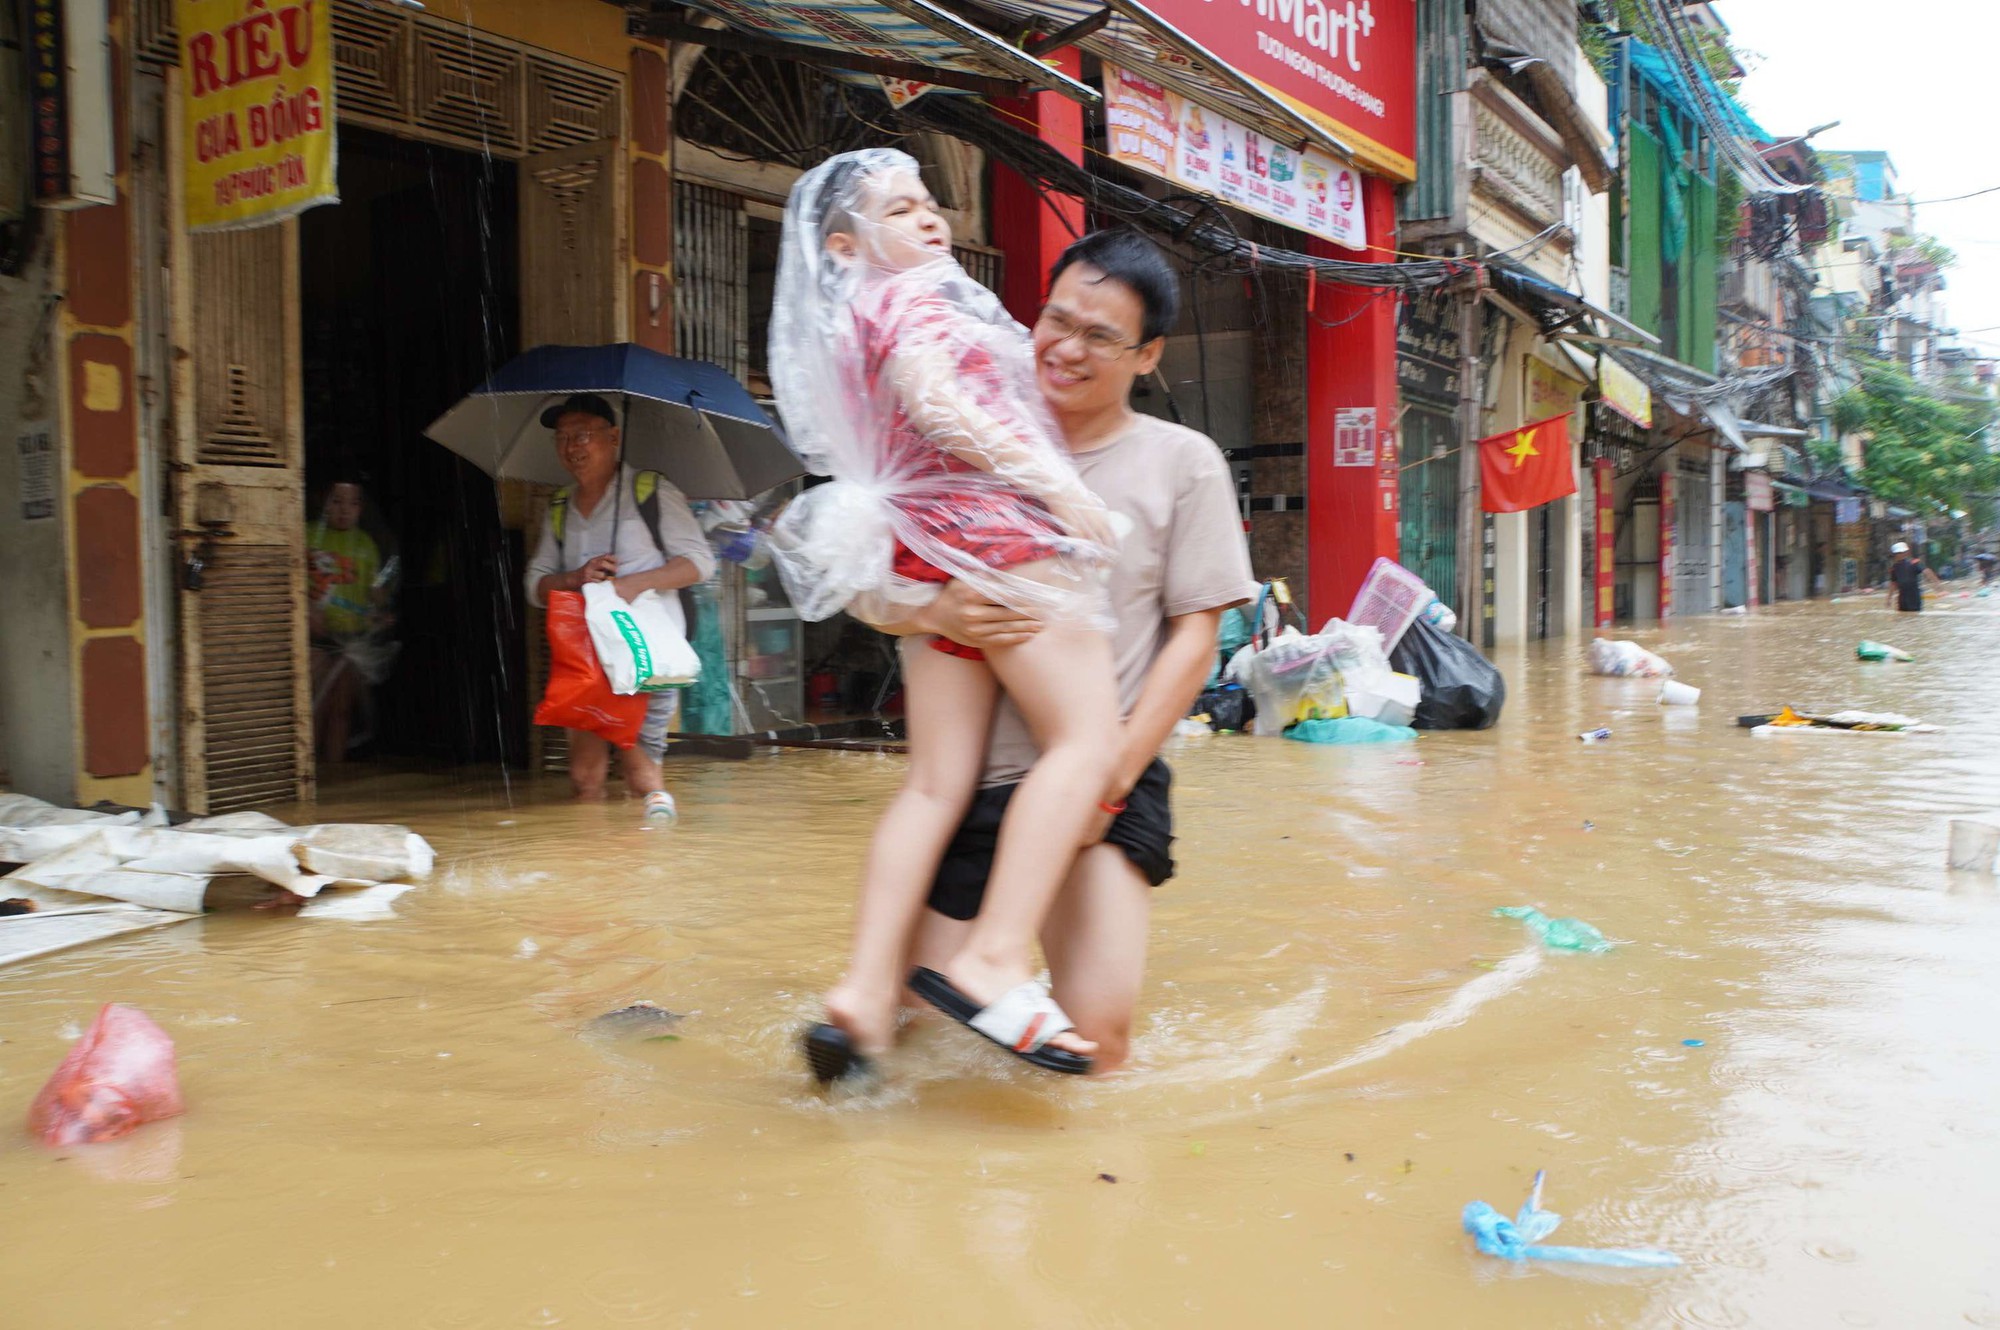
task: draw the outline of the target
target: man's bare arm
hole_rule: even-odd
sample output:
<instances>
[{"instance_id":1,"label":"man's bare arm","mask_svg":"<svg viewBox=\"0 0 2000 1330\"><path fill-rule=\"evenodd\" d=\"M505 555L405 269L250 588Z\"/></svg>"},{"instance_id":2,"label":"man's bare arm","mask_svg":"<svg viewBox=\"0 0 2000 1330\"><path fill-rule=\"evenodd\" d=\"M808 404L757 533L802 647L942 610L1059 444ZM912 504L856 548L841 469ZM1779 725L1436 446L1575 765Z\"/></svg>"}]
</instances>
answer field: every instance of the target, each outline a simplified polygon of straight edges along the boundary
<instances>
[{"instance_id":1,"label":"man's bare arm","mask_svg":"<svg viewBox=\"0 0 2000 1330\"><path fill-rule=\"evenodd\" d=\"M1019 645L1041 630L1041 622L1016 610L994 603L956 580L945 584L928 605L912 610L859 600L848 608L852 614L891 636L938 635L969 647L982 649Z\"/></svg>"},{"instance_id":2,"label":"man's bare arm","mask_svg":"<svg viewBox=\"0 0 2000 1330\"><path fill-rule=\"evenodd\" d=\"M1185 717L1215 665L1222 607L1173 617L1168 620L1167 638L1148 673L1139 696L1125 722L1121 757L1114 774L1114 785L1107 798L1122 800L1157 754L1179 720Z\"/></svg>"},{"instance_id":3,"label":"man's bare arm","mask_svg":"<svg viewBox=\"0 0 2000 1330\"><path fill-rule=\"evenodd\" d=\"M534 603L545 605L550 594L557 591L580 591L586 583L611 579L615 572L616 560L609 554L594 557L579 568L565 572L551 572L540 578L534 585Z\"/></svg>"}]
</instances>

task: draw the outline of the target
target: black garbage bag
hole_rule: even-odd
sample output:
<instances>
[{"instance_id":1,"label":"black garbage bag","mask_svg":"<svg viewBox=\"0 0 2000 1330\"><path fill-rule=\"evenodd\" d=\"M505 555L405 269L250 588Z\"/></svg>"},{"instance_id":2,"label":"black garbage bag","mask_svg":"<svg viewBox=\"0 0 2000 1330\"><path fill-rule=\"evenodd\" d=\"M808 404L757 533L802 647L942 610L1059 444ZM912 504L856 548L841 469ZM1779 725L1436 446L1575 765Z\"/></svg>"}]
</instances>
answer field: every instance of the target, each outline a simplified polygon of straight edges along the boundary
<instances>
[{"instance_id":1,"label":"black garbage bag","mask_svg":"<svg viewBox=\"0 0 2000 1330\"><path fill-rule=\"evenodd\" d=\"M1247 731L1255 715L1255 704L1250 694L1240 686L1232 683L1206 691L1197 698L1191 714L1206 715L1211 729L1217 732L1236 732Z\"/></svg>"},{"instance_id":2,"label":"black garbage bag","mask_svg":"<svg viewBox=\"0 0 2000 1330\"><path fill-rule=\"evenodd\" d=\"M1505 700L1505 683L1499 671L1470 643L1419 618L1412 624L1389 657L1394 670L1418 678L1423 692L1412 723L1418 729L1488 728L1498 720Z\"/></svg>"}]
</instances>

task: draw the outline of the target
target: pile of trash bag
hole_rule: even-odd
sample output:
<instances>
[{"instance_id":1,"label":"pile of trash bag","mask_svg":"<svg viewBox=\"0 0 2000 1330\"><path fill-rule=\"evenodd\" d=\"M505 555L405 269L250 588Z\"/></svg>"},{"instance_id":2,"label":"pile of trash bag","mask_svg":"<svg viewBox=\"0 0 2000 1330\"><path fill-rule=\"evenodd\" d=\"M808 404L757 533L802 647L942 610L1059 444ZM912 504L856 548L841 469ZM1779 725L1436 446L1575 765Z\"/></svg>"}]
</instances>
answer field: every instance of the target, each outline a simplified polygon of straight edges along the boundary
<instances>
[{"instance_id":1,"label":"pile of trash bag","mask_svg":"<svg viewBox=\"0 0 2000 1330\"><path fill-rule=\"evenodd\" d=\"M1393 625L1398 640L1387 641L1381 628L1354 615L1381 617L1386 598L1364 586L1349 619L1332 618L1316 633L1308 632L1282 581L1267 583L1253 608L1230 610L1224 617L1219 643L1222 661L1193 708L1215 730L1244 730L1263 736L1285 735L1311 742L1351 742L1364 730L1376 741L1404 729L1485 728L1497 722L1505 699L1505 683L1498 670L1468 643L1452 635L1448 611L1411 573L1380 559L1369 584L1393 580L1401 589ZM1386 729L1317 723L1364 719Z\"/></svg>"},{"instance_id":2,"label":"pile of trash bag","mask_svg":"<svg viewBox=\"0 0 2000 1330\"><path fill-rule=\"evenodd\" d=\"M1411 624L1389 659L1394 670L1417 680L1422 694L1408 723L1418 729L1486 729L1498 721L1505 702L1506 688L1503 676L1471 643L1421 618Z\"/></svg>"},{"instance_id":3,"label":"pile of trash bag","mask_svg":"<svg viewBox=\"0 0 2000 1330\"><path fill-rule=\"evenodd\" d=\"M1671 678L1675 670L1665 659L1630 640L1615 640L1599 638L1592 641L1588 650L1592 673L1609 677Z\"/></svg>"},{"instance_id":4,"label":"pile of trash bag","mask_svg":"<svg viewBox=\"0 0 2000 1330\"><path fill-rule=\"evenodd\" d=\"M1255 734L1281 735L1300 723L1357 717L1397 726L1408 725L1420 702L1419 681L1391 668L1378 629L1355 626L1335 618L1311 635L1289 627L1262 645L1249 648L1231 665L1256 704Z\"/></svg>"}]
</instances>

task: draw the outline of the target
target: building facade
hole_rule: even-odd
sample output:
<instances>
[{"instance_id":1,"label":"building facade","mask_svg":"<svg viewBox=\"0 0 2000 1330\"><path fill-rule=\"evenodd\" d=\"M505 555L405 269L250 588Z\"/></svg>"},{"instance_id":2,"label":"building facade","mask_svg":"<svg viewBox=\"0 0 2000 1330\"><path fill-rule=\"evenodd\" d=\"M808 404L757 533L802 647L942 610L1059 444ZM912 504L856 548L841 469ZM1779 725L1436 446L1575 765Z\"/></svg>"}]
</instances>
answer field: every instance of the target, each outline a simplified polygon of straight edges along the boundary
<instances>
[{"instance_id":1,"label":"building facade","mask_svg":"<svg viewBox=\"0 0 2000 1330\"><path fill-rule=\"evenodd\" d=\"M1367 24L1293 31L1290 17L1221 25L1195 0L1116 19L1060 3L991 6L992 31L940 12L915 20L879 5L607 4L597 0L440 0L424 11L373 0L336 0L331 12L340 201L248 230L192 231L180 206L195 142L172 0L36 4L63 14L70 192L0 216L0 342L24 371L0 385L0 409L15 436L0 465L21 501L0 514L0 610L10 627L0 666L0 770L14 787L53 799L221 811L313 795L306 532L328 483L365 480L371 528L397 569L398 663L375 699L378 756L435 767L540 765L562 755L528 720L541 678L540 623L518 588L543 496L529 485L494 483L423 438L422 428L502 362L533 345L625 342L717 361L760 394L778 215L798 171L837 149L890 141L915 152L954 223L965 267L1032 321L1050 261L1080 229L1175 206L1187 189L1110 151L1104 93L1121 75L1154 82L1241 154L1224 240L1178 246L1196 297L1142 406L1209 428L1237 459L1252 536L1268 571L1293 578L1317 620L1343 611L1374 557L1398 553L1396 300L1378 287L1325 280L1313 262L1394 262L1396 190L1414 175L1413 0L1374 0ZM801 725L833 709L874 710L893 687L877 644L797 622L767 571L733 567L709 592L726 627L737 731ZM1316 71L1337 69L1356 98L1334 97ZM1218 253L1249 274L1216 277Z\"/></svg>"}]
</instances>

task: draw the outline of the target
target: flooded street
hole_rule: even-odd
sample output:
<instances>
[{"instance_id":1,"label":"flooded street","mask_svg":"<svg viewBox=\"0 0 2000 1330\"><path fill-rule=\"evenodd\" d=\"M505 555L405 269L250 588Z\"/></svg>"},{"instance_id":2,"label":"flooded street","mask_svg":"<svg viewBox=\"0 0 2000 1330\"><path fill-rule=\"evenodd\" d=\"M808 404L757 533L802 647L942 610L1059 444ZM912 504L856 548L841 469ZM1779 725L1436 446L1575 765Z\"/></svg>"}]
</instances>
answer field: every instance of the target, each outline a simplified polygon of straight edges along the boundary
<instances>
[{"instance_id":1,"label":"flooded street","mask_svg":"<svg viewBox=\"0 0 2000 1330\"><path fill-rule=\"evenodd\" d=\"M0 1083L16 1127L0 1159L0 1302L7 1327L895 1325L1927 1326L2000 1324L2000 1270L1984 1215L2000 1186L1999 886L1944 867L1945 818L2000 806L2000 601L1947 599L1953 611L1894 617L1873 597L1680 622L1634 635L1704 690L1699 710L1658 708L1656 683L1587 677L1581 642L1499 653L1513 693L1500 728L1363 750L1208 737L1178 747L1181 877L1161 892L1134 1070L1094 1083L1034 1077L954 1028L919 1023L877 1092L830 1101L809 1090L795 1040L840 961L864 836L899 775L898 757L787 750L740 763L670 762L683 825L642 831L636 808L564 805L559 785L391 778L334 788L315 818L406 821L437 845L440 875L383 922L341 924L228 914L16 967L0 986ZM178 1042L188 1114L115 1145L53 1154L27 1144L17 1115L102 1001L138 1004ZM1568 1244L1667 1247L1687 1268L1655 1272L1505 1264L1474 1252L1458 1215L1476 1197L1512 1214L1540 1167ZM1906 710L1948 727L1937 736L1748 735L1733 717L1785 705ZM1586 918L1618 944L1603 956L1546 953L1495 906ZM687 1014L669 1036L587 1034L590 1018L642 998ZM1856 662L1864 636L1914 652L1903 666Z\"/></svg>"}]
</instances>

